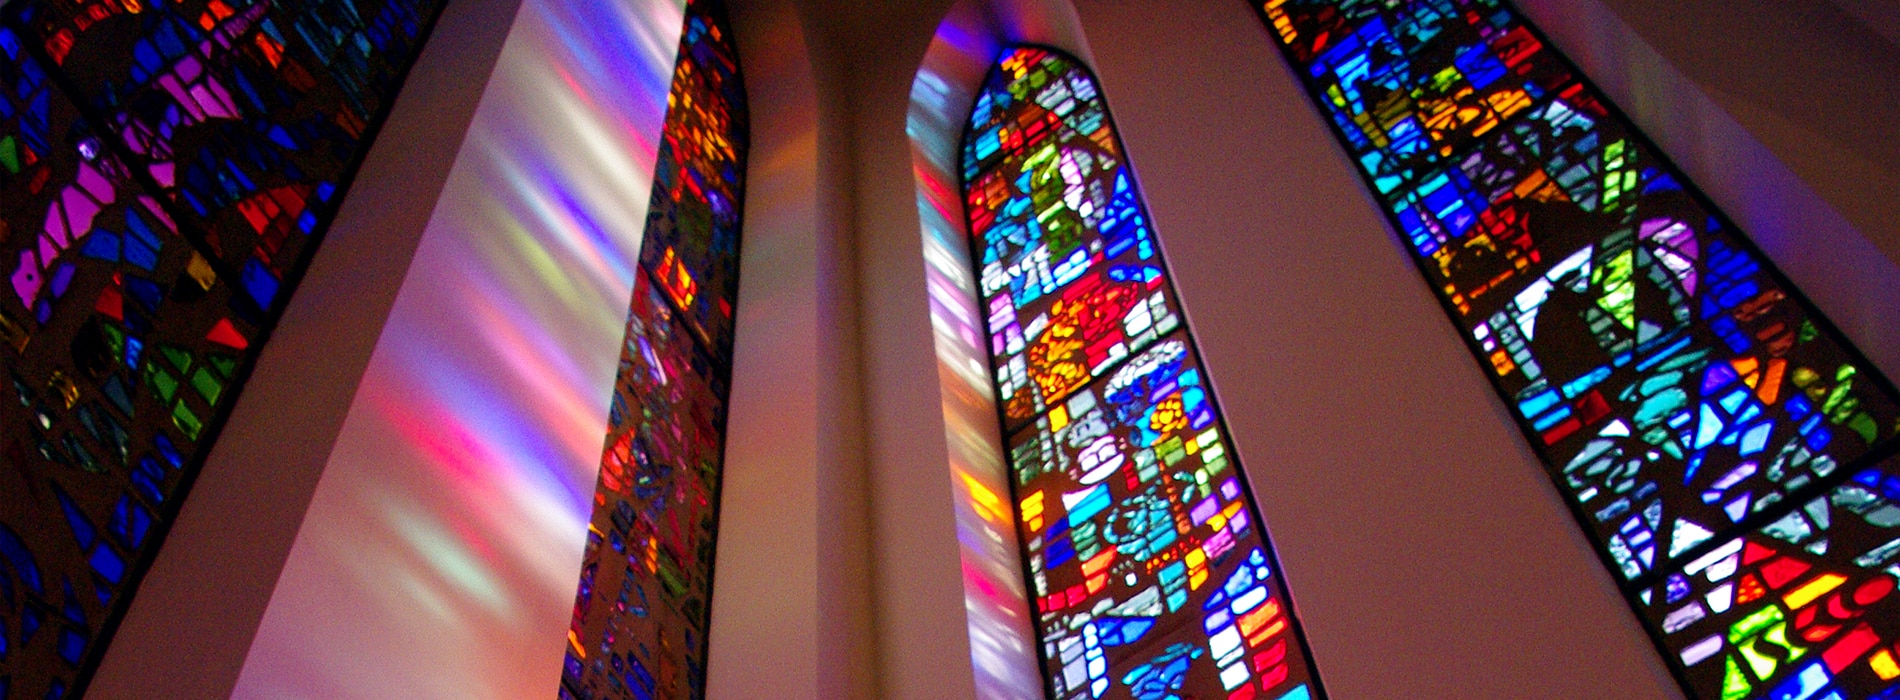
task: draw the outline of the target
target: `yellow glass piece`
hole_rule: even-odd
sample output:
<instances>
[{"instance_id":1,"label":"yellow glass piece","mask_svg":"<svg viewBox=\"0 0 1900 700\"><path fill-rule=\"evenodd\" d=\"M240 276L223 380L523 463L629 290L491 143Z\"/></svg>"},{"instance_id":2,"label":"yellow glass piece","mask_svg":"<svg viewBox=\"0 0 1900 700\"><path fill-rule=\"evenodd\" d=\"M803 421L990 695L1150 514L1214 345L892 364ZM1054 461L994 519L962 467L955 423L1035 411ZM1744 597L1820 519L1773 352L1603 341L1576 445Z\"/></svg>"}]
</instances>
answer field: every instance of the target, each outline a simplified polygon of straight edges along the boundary
<instances>
[{"instance_id":1,"label":"yellow glass piece","mask_svg":"<svg viewBox=\"0 0 1900 700\"><path fill-rule=\"evenodd\" d=\"M1893 680L1900 677L1900 664L1897 664L1891 652L1885 649L1881 649L1874 653L1869 660L1870 668L1883 680Z\"/></svg>"},{"instance_id":2,"label":"yellow glass piece","mask_svg":"<svg viewBox=\"0 0 1900 700\"><path fill-rule=\"evenodd\" d=\"M1149 428L1159 433L1165 433L1185 428L1187 424L1184 407L1180 397L1176 395L1163 400L1155 406L1150 418ZM1186 454L1192 454L1195 450L1190 447Z\"/></svg>"},{"instance_id":3,"label":"yellow glass piece","mask_svg":"<svg viewBox=\"0 0 1900 700\"><path fill-rule=\"evenodd\" d=\"M1209 572L1207 568L1208 556L1203 548L1195 548L1187 553L1183 561L1189 568L1189 578L1190 590L1198 590L1209 577Z\"/></svg>"},{"instance_id":4,"label":"yellow glass piece","mask_svg":"<svg viewBox=\"0 0 1900 700\"><path fill-rule=\"evenodd\" d=\"M0 312L0 341L14 348L16 352L24 352L31 336L28 332L4 312Z\"/></svg>"},{"instance_id":5,"label":"yellow glass piece","mask_svg":"<svg viewBox=\"0 0 1900 700\"><path fill-rule=\"evenodd\" d=\"M1032 518L1038 518L1044 513L1044 492L1039 490L1022 499L1020 506L1023 520L1027 522Z\"/></svg>"},{"instance_id":6,"label":"yellow glass piece","mask_svg":"<svg viewBox=\"0 0 1900 700\"><path fill-rule=\"evenodd\" d=\"M1059 431L1069 424L1070 420L1066 406L1059 406L1049 412L1049 418L1050 424L1049 431L1054 432Z\"/></svg>"},{"instance_id":7,"label":"yellow glass piece","mask_svg":"<svg viewBox=\"0 0 1900 700\"><path fill-rule=\"evenodd\" d=\"M1791 609L1800 609L1839 586L1847 580L1844 575L1829 573L1820 575L1810 582L1786 594L1783 599Z\"/></svg>"},{"instance_id":8,"label":"yellow glass piece","mask_svg":"<svg viewBox=\"0 0 1900 700\"><path fill-rule=\"evenodd\" d=\"M75 406L80 394L79 387L60 370L54 370L48 382L48 389L63 399L64 407L69 410Z\"/></svg>"},{"instance_id":9,"label":"yellow glass piece","mask_svg":"<svg viewBox=\"0 0 1900 700\"><path fill-rule=\"evenodd\" d=\"M194 252L186 268L187 274L203 289L208 291L216 281L216 272L207 260Z\"/></svg>"},{"instance_id":10,"label":"yellow glass piece","mask_svg":"<svg viewBox=\"0 0 1900 700\"><path fill-rule=\"evenodd\" d=\"M1492 94L1486 98L1499 119L1509 118L1517 112L1532 105L1532 101L1528 94L1522 90L1513 89ZM1493 119L1478 135L1496 125L1498 119Z\"/></svg>"},{"instance_id":11,"label":"yellow glass piece","mask_svg":"<svg viewBox=\"0 0 1900 700\"><path fill-rule=\"evenodd\" d=\"M1270 0L1263 6L1276 30L1284 43L1292 43L1297 36L1297 31L1292 25L1291 20L1281 8L1287 0Z\"/></svg>"},{"instance_id":12,"label":"yellow glass piece","mask_svg":"<svg viewBox=\"0 0 1900 700\"><path fill-rule=\"evenodd\" d=\"M697 283L688 270L684 260L678 257L674 249L668 247L660 264L660 284L682 309L691 307L697 296Z\"/></svg>"},{"instance_id":13,"label":"yellow glass piece","mask_svg":"<svg viewBox=\"0 0 1900 700\"><path fill-rule=\"evenodd\" d=\"M1280 606L1278 600L1268 599L1265 603L1241 616L1237 621L1237 626L1241 634L1247 637L1257 645L1259 640L1254 639L1256 633L1267 627L1280 616Z\"/></svg>"}]
</instances>

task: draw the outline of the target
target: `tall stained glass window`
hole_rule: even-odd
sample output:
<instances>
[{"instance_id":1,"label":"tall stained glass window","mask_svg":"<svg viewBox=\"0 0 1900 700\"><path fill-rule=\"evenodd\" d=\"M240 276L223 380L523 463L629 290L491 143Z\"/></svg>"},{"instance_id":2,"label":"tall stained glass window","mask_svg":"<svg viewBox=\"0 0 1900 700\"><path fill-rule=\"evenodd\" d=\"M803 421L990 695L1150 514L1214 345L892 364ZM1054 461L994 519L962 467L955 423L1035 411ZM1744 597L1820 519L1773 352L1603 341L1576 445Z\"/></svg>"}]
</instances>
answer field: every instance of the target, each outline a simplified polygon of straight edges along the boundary
<instances>
[{"instance_id":1,"label":"tall stained glass window","mask_svg":"<svg viewBox=\"0 0 1900 700\"><path fill-rule=\"evenodd\" d=\"M1047 689L1051 698L1205 698L1287 700L1319 695L1318 681L1268 539L1169 279L1152 226L1095 78L1074 58L1046 48L1019 45L1002 53L977 96L963 146L963 190L998 396Z\"/></svg>"},{"instance_id":2,"label":"tall stained glass window","mask_svg":"<svg viewBox=\"0 0 1900 700\"><path fill-rule=\"evenodd\" d=\"M1900 463L1886 460L1900 448L1895 389L1724 215L1518 13L1501 0L1267 0L1254 4L1425 276L1690 694L1701 699L1900 697L1900 595L1893 594L1900 571Z\"/></svg>"},{"instance_id":3,"label":"tall stained glass window","mask_svg":"<svg viewBox=\"0 0 1900 700\"><path fill-rule=\"evenodd\" d=\"M744 88L722 0L691 0L688 6L660 144L648 216L569 636L559 696L566 700L704 697L714 554L730 373L748 131Z\"/></svg>"},{"instance_id":4,"label":"tall stained glass window","mask_svg":"<svg viewBox=\"0 0 1900 700\"><path fill-rule=\"evenodd\" d=\"M295 282L306 265L441 7L442 0L15 0L0 11L0 278L0 555L0 698L63 698L81 693Z\"/></svg>"}]
</instances>

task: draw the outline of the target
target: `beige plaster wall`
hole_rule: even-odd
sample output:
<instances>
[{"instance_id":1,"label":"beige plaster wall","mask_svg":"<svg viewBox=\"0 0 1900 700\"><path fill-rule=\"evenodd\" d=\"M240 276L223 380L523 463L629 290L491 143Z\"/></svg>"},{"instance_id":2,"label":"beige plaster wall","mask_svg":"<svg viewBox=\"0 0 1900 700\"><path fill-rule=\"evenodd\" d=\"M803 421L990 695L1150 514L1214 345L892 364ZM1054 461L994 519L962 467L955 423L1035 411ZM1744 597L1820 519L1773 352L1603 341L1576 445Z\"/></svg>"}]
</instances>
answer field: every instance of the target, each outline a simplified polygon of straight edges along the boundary
<instances>
[{"instance_id":1,"label":"beige plaster wall","mask_svg":"<svg viewBox=\"0 0 1900 700\"><path fill-rule=\"evenodd\" d=\"M1244 2L1076 0L1073 14L1115 114L1327 683L1335 697L1678 697L1676 688L1523 442ZM712 698L912 698L1013 697L975 671L957 509L969 492L954 479L906 121L915 75L952 1L732 0L755 126L723 525L715 590ZM361 377L515 12L512 0L456 0L237 411L97 680L98 697L140 697L156 682L186 698L226 695L240 670ZM1700 0L1666 13L1644 0L1525 0L1524 7L1889 373L1900 369L1900 278L1891 193L1893 119L1864 119L1891 101L1893 35L1871 18L1894 16L1887 0L1838 0L1823 14L1772 7L1721 22L1703 21L1729 3ZM493 653L552 657L566 622L543 615ZM413 667L351 687L456 687L453 668ZM526 673L508 682L553 691L557 678ZM1728 54L1723 40L1754 46L1793 42L1775 50ZM1843 83L1799 80L1834 69L1860 77ZM336 642L325 649L343 663L364 650ZM578 562L580 538L546 545ZM1849 41L1832 31L1860 22Z\"/></svg>"}]
</instances>

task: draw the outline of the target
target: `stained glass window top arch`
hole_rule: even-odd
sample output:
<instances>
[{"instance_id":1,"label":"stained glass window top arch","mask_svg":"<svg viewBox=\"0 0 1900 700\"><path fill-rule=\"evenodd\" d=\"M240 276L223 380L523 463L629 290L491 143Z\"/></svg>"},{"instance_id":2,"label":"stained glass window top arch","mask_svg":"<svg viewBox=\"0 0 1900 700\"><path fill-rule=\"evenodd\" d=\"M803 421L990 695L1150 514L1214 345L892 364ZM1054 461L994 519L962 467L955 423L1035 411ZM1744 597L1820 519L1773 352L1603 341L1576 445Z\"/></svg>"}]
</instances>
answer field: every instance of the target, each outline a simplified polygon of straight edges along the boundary
<instances>
[{"instance_id":1,"label":"stained glass window top arch","mask_svg":"<svg viewBox=\"0 0 1900 700\"><path fill-rule=\"evenodd\" d=\"M1138 348L1179 327L1180 319L1149 224L1094 79L1073 60L1044 49L1024 48L1005 55L975 104L964 150L965 189L979 281L993 337L992 350L1008 373L1001 392L1008 421L1012 427L1050 408ZM1056 333L1042 333L1056 323Z\"/></svg>"},{"instance_id":2,"label":"stained glass window top arch","mask_svg":"<svg viewBox=\"0 0 1900 700\"><path fill-rule=\"evenodd\" d=\"M1204 369L1182 316L1135 180L1094 76L1076 58L1041 46L1015 46L1003 51L976 98L962 148L963 194L1011 471L1011 482L1048 692L1053 698L1208 698L1286 700L1322 695L1281 574Z\"/></svg>"}]
</instances>

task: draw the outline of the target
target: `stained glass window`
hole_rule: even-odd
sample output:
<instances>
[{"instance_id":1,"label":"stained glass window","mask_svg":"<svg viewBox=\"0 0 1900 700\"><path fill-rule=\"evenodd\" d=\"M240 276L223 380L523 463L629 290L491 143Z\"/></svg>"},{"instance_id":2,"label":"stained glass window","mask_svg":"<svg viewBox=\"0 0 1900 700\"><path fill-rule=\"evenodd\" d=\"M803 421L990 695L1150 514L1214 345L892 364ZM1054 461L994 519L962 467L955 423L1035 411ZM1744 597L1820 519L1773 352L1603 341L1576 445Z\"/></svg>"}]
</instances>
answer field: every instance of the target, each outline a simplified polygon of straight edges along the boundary
<instances>
[{"instance_id":1,"label":"stained glass window","mask_svg":"<svg viewBox=\"0 0 1900 700\"><path fill-rule=\"evenodd\" d=\"M1256 7L1427 280L1691 694L1704 699L1900 697L1900 610L1894 598L1897 509L1890 505L1893 465L1874 466L1900 448L1900 412L1893 387L1708 199L1503 0L1267 0Z\"/></svg>"},{"instance_id":2,"label":"stained glass window","mask_svg":"<svg viewBox=\"0 0 1900 700\"><path fill-rule=\"evenodd\" d=\"M5 366L0 414L0 659L0 697L60 697L81 692L271 327L442 5L441 0L18 0L0 12L0 205L0 353Z\"/></svg>"},{"instance_id":3,"label":"stained glass window","mask_svg":"<svg viewBox=\"0 0 1900 700\"><path fill-rule=\"evenodd\" d=\"M987 329L1047 690L1054 698L1209 698L1282 700L1319 695L1318 680L1288 598L1287 589L1198 355L1179 308L1147 213L1095 78L1074 58L1051 49L1021 45L1004 51L978 94L963 145L963 190Z\"/></svg>"},{"instance_id":4,"label":"stained glass window","mask_svg":"<svg viewBox=\"0 0 1900 700\"><path fill-rule=\"evenodd\" d=\"M559 696L568 700L704 697L714 551L727 406L748 129L744 88L721 0L692 0L688 5L659 150L648 217L573 615Z\"/></svg>"}]
</instances>

